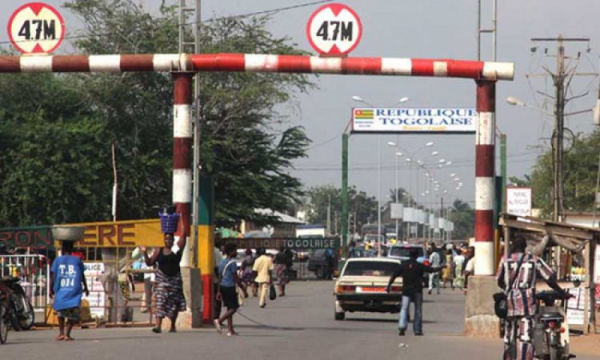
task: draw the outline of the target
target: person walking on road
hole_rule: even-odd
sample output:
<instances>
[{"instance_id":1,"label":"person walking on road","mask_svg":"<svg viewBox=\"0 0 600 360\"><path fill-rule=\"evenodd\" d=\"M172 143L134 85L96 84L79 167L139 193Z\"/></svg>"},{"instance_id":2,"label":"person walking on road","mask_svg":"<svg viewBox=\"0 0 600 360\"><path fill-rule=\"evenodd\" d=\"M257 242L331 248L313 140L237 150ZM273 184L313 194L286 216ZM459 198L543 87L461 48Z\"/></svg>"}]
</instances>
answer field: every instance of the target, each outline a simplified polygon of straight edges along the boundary
<instances>
[{"instance_id":1,"label":"person walking on road","mask_svg":"<svg viewBox=\"0 0 600 360\"><path fill-rule=\"evenodd\" d=\"M222 332L221 327L222 323L227 319L228 331L228 336L238 335L238 333L234 331L233 324L233 316L239 307L238 294L237 296L236 285L241 287L242 283L237 273L238 270L236 261L237 253L237 246L233 243L229 243L225 246L224 253L226 258L220 261L218 268L220 276L219 287L216 296L217 301L222 301L227 310L221 317L213 321L215 327L220 334Z\"/></svg>"},{"instance_id":2,"label":"person walking on road","mask_svg":"<svg viewBox=\"0 0 600 360\"><path fill-rule=\"evenodd\" d=\"M441 271L441 267L435 268L418 262L419 252L415 249L410 249L410 259L402 262L396 271L392 275L390 279L386 290L389 294L392 285L396 278L402 276L403 283L401 309L399 317L399 335L404 336L407 328L408 316L408 311L410 302L414 302L414 309L413 330L415 335L419 336L423 335L422 324L422 312L423 294L422 294L424 274L437 272Z\"/></svg>"},{"instance_id":3,"label":"person walking on road","mask_svg":"<svg viewBox=\"0 0 600 360\"><path fill-rule=\"evenodd\" d=\"M59 325L59 334L55 339L59 341L63 340L68 341L74 340L71 336L71 332L74 325L79 322L80 316L80 309L82 294L89 296L89 292L84 274L84 265L81 259L73 254L74 241L62 241L62 255L55 259L51 267L50 284L50 297L54 299L53 306L58 315ZM65 329L65 321L66 323L66 332Z\"/></svg>"},{"instance_id":4,"label":"person walking on road","mask_svg":"<svg viewBox=\"0 0 600 360\"><path fill-rule=\"evenodd\" d=\"M335 264L335 260L336 256L334 250L330 248L329 248L325 250L324 255L324 279L329 280L333 279L333 275Z\"/></svg>"},{"instance_id":5,"label":"person walking on road","mask_svg":"<svg viewBox=\"0 0 600 360\"><path fill-rule=\"evenodd\" d=\"M142 252L147 266L153 266L158 263L158 268L156 272L156 286L155 290L156 304L156 326L151 330L155 333L162 333L162 322L164 317L168 317L171 321L171 326L169 332L176 333L176 321L179 311L186 311L186 303L183 291L183 287L180 267L180 263L186 242L187 231L183 230L177 243L177 250L173 250L174 240L174 234L168 232L164 236L164 247L154 250L152 257L148 257L148 252L146 246L139 246ZM181 228L186 229L182 225Z\"/></svg>"},{"instance_id":6,"label":"person walking on road","mask_svg":"<svg viewBox=\"0 0 600 360\"><path fill-rule=\"evenodd\" d=\"M428 294L432 294L433 289L435 289L437 294L440 295L440 275L437 271L433 273L429 274L429 279ZM436 247L432 242L430 250L431 252L429 258L430 265L434 268L437 268L441 266L441 259Z\"/></svg>"},{"instance_id":7,"label":"person walking on road","mask_svg":"<svg viewBox=\"0 0 600 360\"><path fill-rule=\"evenodd\" d=\"M277 278L277 283L279 290L279 297L285 296L285 290L286 286L289 282L288 272L289 258L287 252L286 254L285 249L282 245L279 249L279 251L275 257L275 270Z\"/></svg>"},{"instance_id":8,"label":"person walking on road","mask_svg":"<svg viewBox=\"0 0 600 360\"><path fill-rule=\"evenodd\" d=\"M457 288L462 291L464 287L464 267L466 260L465 256L462 254L462 250L459 248L457 255L453 258L454 266L454 273L453 288Z\"/></svg>"},{"instance_id":9,"label":"person walking on road","mask_svg":"<svg viewBox=\"0 0 600 360\"><path fill-rule=\"evenodd\" d=\"M255 279L253 268L254 263L256 258L253 254L252 250L248 248L245 252L246 256L241 264L242 282L244 286L242 288L245 297L248 297L248 287L251 287L253 296L256 297L258 296L258 288Z\"/></svg>"},{"instance_id":10,"label":"person walking on road","mask_svg":"<svg viewBox=\"0 0 600 360\"><path fill-rule=\"evenodd\" d=\"M442 279L443 287L446 288L446 283L449 282L452 289L453 290L454 290L453 279L453 269L454 265L453 260L453 254L452 249L448 249L446 250L445 261L445 266L442 273Z\"/></svg>"},{"instance_id":11,"label":"person walking on road","mask_svg":"<svg viewBox=\"0 0 600 360\"><path fill-rule=\"evenodd\" d=\"M474 246L470 246L467 251L466 262L464 273L465 282L464 286L465 290L465 296L467 291L469 278L470 276L475 274L475 248Z\"/></svg>"},{"instance_id":12,"label":"person walking on road","mask_svg":"<svg viewBox=\"0 0 600 360\"><path fill-rule=\"evenodd\" d=\"M270 256L267 255L264 249L257 249L257 255L258 257L254 263L253 269L256 273L256 277L255 280L258 284L259 292L259 304L262 309L266 306L266 300L270 285L272 284L272 272L274 268L273 262Z\"/></svg>"},{"instance_id":13,"label":"person walking on road","mask_svg":"<svg viewBox=\"0 0 600 360\"><path fill-rule=\"evenodd\" d=\"M513 252L508 259L502 257L497 274L497 280L499 287L503 289L507 296L507 307L508 313L505 321L504 344L505 343L503 360L532 360L534 356L534 347L532 343L534 328L534 316L537 310L537 302L535 297L537 276L541 277L554 291L561 293L566 300L572 295L563 290L557 283L555 274L552 270L542 259L526 252L527 243L525 237L518 234L512 241Z\"/></svg>"}]
</instances>

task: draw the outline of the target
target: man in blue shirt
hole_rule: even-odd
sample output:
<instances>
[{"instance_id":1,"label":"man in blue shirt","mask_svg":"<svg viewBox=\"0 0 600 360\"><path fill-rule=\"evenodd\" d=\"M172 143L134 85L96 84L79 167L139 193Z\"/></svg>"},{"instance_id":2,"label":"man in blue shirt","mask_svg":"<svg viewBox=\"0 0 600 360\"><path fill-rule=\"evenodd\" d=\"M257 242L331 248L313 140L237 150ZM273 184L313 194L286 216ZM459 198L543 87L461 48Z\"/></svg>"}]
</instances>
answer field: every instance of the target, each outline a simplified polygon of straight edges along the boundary
<instances>
[{"instance_id":1,"label":"man in blue shirt","mask_svg":"<svg viewBox=\"0 0 600 360\"><path fill-rule=\"evenodd\" d=\"M51 269L50 284L50 295L54 300L54 308L58 315L59 323L59 335L55 340L74 340L71 336L71 331L73 327L79 320L79 314L82 292L89 296L89 292L84 274L84 265L80 258L72 255L74 245L74 241L62 241L62 256L55 259ZM65 319L67 320L66 333L65 332Z\"/></svg>"},{"instance_id":2,"label":"man in blue shirt","mask_svg":"<svg viewBox=\"0 0 600 360\"><path fill-rule=\"evenodd\" d=\"M233 243L229 243L225 245L224 254L228 257L224 259L218 264L219 279L220 277L219 285L216 296L216 300L221 302L222 301L227 310L220 318L214 319L213 323L218 332L222 332L221 327L222 323L227 319L228 327L228 336L238 335L238 333L234 331L233 324L233 316L239 307L240 305L238 298L238 294L235 286L241 286L241 281L237 274L237 265L236 261L237 251L237 246Z\"/></svg>"}]
</instances>

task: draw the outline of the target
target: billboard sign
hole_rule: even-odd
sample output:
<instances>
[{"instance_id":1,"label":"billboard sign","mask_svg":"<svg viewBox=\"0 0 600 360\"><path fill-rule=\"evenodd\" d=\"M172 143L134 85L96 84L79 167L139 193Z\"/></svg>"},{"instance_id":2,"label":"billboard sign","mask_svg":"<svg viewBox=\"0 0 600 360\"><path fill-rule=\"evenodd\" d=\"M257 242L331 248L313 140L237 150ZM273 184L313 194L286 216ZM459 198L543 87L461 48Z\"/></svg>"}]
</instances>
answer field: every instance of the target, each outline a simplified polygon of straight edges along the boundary
<instances>
[{"instance_id":1,"label":"billboard sign","mask_svg":"<svg viewBox=\"0 0 600 360\"><path fill-rule=\"evenodd\" d=\"M282 246L286 248L295 249L336 249L341 246L340 237L308 237L304 238L245 238L225 239L216 240L215 245L220 246L232 241L240 248L254 248L277 249Z\"/></svg>"},{"instance_id":2,"label":"billboard sign","mask_svg":"<svg viewBox=\"0 0 600 360\"><path fill-rule=\"evenodd\" d=\"M532 189L529 187L506 187L506 213L517 216L530 216L532 207Z\"/></svg>"},{"instance_id":3,"label":"billboard sign","mask_svg":"<svg viewBox=\"0 0 600 360\"><path fill-rule=\"evenodd\" d=\"M477 111L473 108L354 108L352 114L352 133L460 133L467 134L476 132L477 116Z\"/></svg>"}]
</instances>

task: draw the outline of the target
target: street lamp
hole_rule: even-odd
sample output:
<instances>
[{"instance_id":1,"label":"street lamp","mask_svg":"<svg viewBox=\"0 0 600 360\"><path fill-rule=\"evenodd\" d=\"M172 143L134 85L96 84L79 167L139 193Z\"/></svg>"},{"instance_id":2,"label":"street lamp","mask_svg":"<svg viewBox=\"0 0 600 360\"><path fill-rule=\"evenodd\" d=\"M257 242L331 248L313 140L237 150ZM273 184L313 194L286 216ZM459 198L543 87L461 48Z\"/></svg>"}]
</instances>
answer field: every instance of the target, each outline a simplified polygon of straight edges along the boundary
<instances>
[{"instance_id":1,"label":"street lamp","mask_svg":"<svg viewBox=\"0 0 600 360\"><path fill-rule=\"evenodd\" d=\"M378 246L378 256L381 256L381 238L382 234L381 227L381 135L378 135L378 202L378 212L377 210L378 218L378 232L377 236ZM359 96L352 96L352 100L363 103L375 109L375 106L368 102L363 99ZM396 103L403 103L408 101L410 99L407 97L400 97ZM397 186L396 188L396 204L398 201ZM397 165L396 167L396 183L397 181ZM398 226L396 226L396 234L397 230Z\"/></svg>"}]
</instances>

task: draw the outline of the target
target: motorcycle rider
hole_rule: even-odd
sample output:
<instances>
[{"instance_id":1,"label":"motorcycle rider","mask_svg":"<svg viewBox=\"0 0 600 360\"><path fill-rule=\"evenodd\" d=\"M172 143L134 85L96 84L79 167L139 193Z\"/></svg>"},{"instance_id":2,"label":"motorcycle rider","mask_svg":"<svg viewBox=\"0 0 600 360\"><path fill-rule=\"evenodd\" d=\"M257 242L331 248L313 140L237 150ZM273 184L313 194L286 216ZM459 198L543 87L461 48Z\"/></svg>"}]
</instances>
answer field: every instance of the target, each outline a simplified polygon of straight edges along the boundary
<instances>
[{"instance_id":1,"label":"motorcycle rider","mask_svg":"<svg viewBox=\"0 0 600 360\"><path fill-rule=\"evenodd\" d=\"M505 320L504 345L503 360L528 360L533 359L535 349L532 344L534 325L534 316L537 310L536 293L536 284L537 276L543 278L550 287L567 298L571 296L558 285L555 273L541 258L526 252L527 243L525 237L521 234L517 234L512 240L513 251L507 260L504 256L499 265L497 276L498 285L507 293L508 316ZM512 281L511 289L506 289ZM521 260L521 265L516 274L518 266Z\"/></svg>"}]
</instances>

